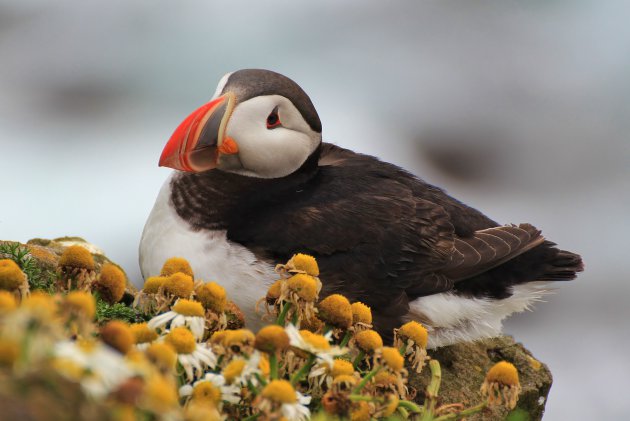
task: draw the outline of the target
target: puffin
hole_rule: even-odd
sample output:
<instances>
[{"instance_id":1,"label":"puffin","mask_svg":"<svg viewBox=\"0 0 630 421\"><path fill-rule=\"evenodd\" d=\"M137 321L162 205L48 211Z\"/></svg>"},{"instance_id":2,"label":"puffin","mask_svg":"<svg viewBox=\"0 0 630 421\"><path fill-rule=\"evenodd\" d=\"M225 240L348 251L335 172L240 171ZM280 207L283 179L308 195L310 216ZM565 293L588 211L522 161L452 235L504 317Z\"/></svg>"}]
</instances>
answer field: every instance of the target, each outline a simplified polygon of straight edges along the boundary
<instances>
[{"instance_id":1,"label":"puffin","mask_svg":"<svg viewBox=\"0 0 630 421\"><path fill-rule=\"evenodd\" d=\"M505 317L529 309L547 293L554 282L574 279L583 268L580 255L559 249L529 223L503 225L396 165L322 141L322 123L310 98L298 84L284 75L264 69L243 69L222 76L211 100L194 111L177 127L163 149L158 165L174 169L162 186L143 231L138 253L143 278L158 275L165 260L176 255L188 259L197 278L220 283L245 315L247 328L255 329L262 326L261 315L255 312L255 304L278 277L274 267L298 252L314 256L319 264L322 287L320 298L336 293L371 307L374 327L386 339L391 339L393 329L410 320L421 322L429 331L429 348L500 335Z\"/></svg>"}]
</instances>

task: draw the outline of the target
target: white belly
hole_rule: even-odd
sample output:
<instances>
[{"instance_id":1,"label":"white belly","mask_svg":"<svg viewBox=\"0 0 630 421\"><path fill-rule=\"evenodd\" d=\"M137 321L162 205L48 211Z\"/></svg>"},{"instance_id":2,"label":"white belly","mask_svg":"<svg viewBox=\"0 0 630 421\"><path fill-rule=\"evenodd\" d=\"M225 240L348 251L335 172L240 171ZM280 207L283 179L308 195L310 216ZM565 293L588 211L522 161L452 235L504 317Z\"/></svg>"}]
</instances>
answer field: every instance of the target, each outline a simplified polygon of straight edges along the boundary
<instances>
[{"instance_id":1,"label":"white belly","mask_svg":"<svg viewBox=\"0 0 630 421\"><path fill-rule=\"evenodd\" d=\"M278 277L272 264L259 260L246 247L227 241L226 230L214 231L204 230L192 231L189 226L175 211L169 203L170 191L170 177L164 184L144 228L139 250L141 271L144 278L159 275L163 263L170 257L183 257L190 262L196 279L217 282L225 288L229 299L235 302L244 314L248 328L256 330L261 326L260 316L255 313L254 307L257 300L265 296L268 288Z\"/></svg>"}]
</instances>

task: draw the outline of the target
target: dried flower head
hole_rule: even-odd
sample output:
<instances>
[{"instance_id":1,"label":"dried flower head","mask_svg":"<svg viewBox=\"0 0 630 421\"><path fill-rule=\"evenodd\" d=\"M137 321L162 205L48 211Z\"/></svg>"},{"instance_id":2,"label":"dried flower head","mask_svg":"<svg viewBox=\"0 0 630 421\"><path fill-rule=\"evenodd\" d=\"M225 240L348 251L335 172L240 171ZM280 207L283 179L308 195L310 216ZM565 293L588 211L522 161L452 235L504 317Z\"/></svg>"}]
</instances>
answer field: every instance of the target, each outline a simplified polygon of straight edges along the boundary
<instances>
[{"instance_id":1,"label":"dried flower head","mask_svg":"<svg viewBox=\"0 0 630 421\"><path fill-rule=\"evenodd\" d=\"M122 298L124 294L126 285L126 277L123 271L116 265L109 263L105 263L102 268L99 276L95 282L93 287L105 301L111 304L119 302Z\"/></svg>"},{"instance_id":2,"label":"dried flower head","mask_svg":"<svg viewBox=\"0 0 630 421\"><path fill-rule=\"evenodd\" d=\"M304 273L316 277L320 274L318 265L316 259L312 256L305 254L300 253L296 254L287 262L286 267L289 272L300 273Z\"/></svg>"},{"instance_id":3,"label":"dried flower head","mask_svg":"<svg viewBox=\"0 0 630 421\"><path fill-rule=\"evenodd\" d=\"M194 275L191 267L189 263L185 258L179 257L172 257L167 260L162 267L160 275L163 276L168 277L176 273L182 273L194 278Z\"/></svg>"},{"instance_id":4,"label":"dried flower head","mask_svg":"<svg viewBox=\"0 0 630 421\"><path fill-rule=\"evenodd\" d=\"M234 358L226 365L222 372L222 374L226 380L227 384L232 384L239 377L240 377L247 363L247 361L241 358Z\"/></svg>"},{"instance_id":5,"label":"dried flower head","mask_svg":"<svg viewBox=\"0 0 630 421\"><path fill-rule=\"evenodd\" d=\"M396 347L400 349L404 349L404 354L408 355L412 366L417 373L420 373L428 358L426 348L428 340L428 332L421 324L415 321L410 321L401 326L399 329L394 329L394 342Z\"/></svg>"},{"instance_id":6,"label":"dried flower head","mask_svg":"<svg viewBox=\"0 0 630 421\"><path fill-rule=\"evenodd\" d=\"M355 371L354 370L353 364L349 361L342 359L335 359L331 373L333 379L334 379L340 376L353 376Z\"/></svg>"},{"instance_id":7,"label":"dried flower head","mask_svg":"<svg viewBox=\"0 0 630 421\"><path fill-rule=\"evenodd\" d=\"M101 340L105 343L123 354L128 353L132 348L135 342L135 338L128 324L117 320L112 320L107 323L101 328L100 333Z\"/></svg>"},{"instance_id":8,"label":"dried flower head","mask_svg":"<svg viewBox=\"0 0 630 421\"><path fill-rule=\"evenodd\" d=\"M145 353L149 361L155 365L160 370L165 373L172 373L175 369L177 361L177 354L171 345L167 343L157 342L151 344L146 348Z\"/></svg>"},{"instance_id":9,"label":"dried flower head","mask_svg":"<svg viewBox=\"0 0 630 421\"><path fill-rule=\"evenodd\" d=\"M254 347L260 351L268 353L280 353L289 347L289 338L283 327L276 325L268 325L259 330L255 337Z\"/></svg>"},{"instance_id":10,"label":"dried flower head","mask_svg":"<svg viewBox=\"0 0 630 421\"><path fill-rule=\"evenodd\" d=\"M372 354L378 349L383 348L383 341L380 335L376 331L372 330L364 330L359 332L355 334L354 340L358 348L367 354Z\"/></svg>"},{"instance_id":11,"label":"dried flower head","mask_svg":"<svg viewBox=\"0 0 630 421\"><path fill-rule=\"evenodd\" d=\"M92 254L85 248L81 246L77 245L71 245L64 250L59 260L58 265L63 266L75 268L80 268L90 270L95 270L95 263Z\"/></svg>"},{"instance_id":12,"label":"dried flower head","mask_svg":"<svg viewBox=\"0 0 630 421\"><path fill-rule=\"evenodd\" d=\"M26 282L27 284L26 276L17 264L17 263L10 259L2 259L0 262L0 289L7 291L16 291L23 287Z\"/></svg>"},{"instance_id":13,"label":"dried flower head","mask_svg":"<svg viewBox=\"0 0 630 421\"><path fill-rule=\"evenodd\" d=\"M224 288L215 282L209 282L202 285L195 290L196 298L202 303L204 308L219 314L224 312L227 304L227 296Z\"/></svg>"},{"instance_id":14,"label":"dried flower head","mask_svg":"<svg viewBox=\"0 0 630 421\"><path fill-rule=\"evenodd\" d=\"M295 294L296 298L308 302L313 302L317 299L322 283L312 276L305 274L299 273L292 276L286 280L286 287L288 290L288 294ZM288 301L296 301L290 299Z\"/></svg>"},{"instance_id":15,"label":"dried flower head","mask_svg":"<svg viewBox=\"0 0 630 421\"><path fill-rule=\"evenodd\" d=\"M143 286L143 292L149 294L157 294L162 287L167 279L167 277L157 276L147 278Z\"/></svg>"},{"instance_id":16,"label":"dried flower head","mask_svg":"<svg viewBox=\"0 0 630 421\"><path fill-rule=\"evenodd\" d=\"M193 278L189 275L185 274L181 272L177 272L169 276L164 282L163 286L164 292L170 295L181 298L189 298L193 291Z\"/></svg>"},{"instance_id":17,"label":"dried flower head","mask_svg":"<svg viewBox=\"0 0 630 421\"><path fill-rule=\"evenodd\" d=\"M73 289L88 289L96 277L95 264L92 254L84 247L77 245L71 245L64 250L58 263L58 272L60 277L57 283L58 288L65 291Z\"/></svg>"},{"instance_id":18,"label":"dried flower head","mask_svg":"<svg viewBox=\"0 0 630 421\"><path fill-rule=\"evenodd\" d=\"M406 382L407 380L407 371L404 367L404 359L400 353L399 350L393 347L383 347L374 353L374 365L381 367L383 372L393 375L395 379L395 388L400 397L406 398L407 392Z\"/></svg>"},{"instance_id":19,"label":"dried flower head","mask_svg":"<svg viewBox=\"0 0 630 421\"><path fill-rule=\"evenodd\" d=\"M514 365L506 361L502 361L497 363L489 370L481 387L482 396L487 397L489 405L493 406L498 405L506 406L508 409L512 409L516 406L521 389L518 372Z\"/></svg>"},{"instance_id":20,"label":"dried flower head","mask_svg":"<svg viewBox=\"0 0 630 421\"><path fill-rule=\"evenodd\" d=\"M141 406L149 409L153 412L158 414L167 413L175 408L179 407L177 391L170 382L161 376L154 376L147 381L143 396L141 400Z\"/></svg>"},{"instance_id":21,"label":"dried flower head","mask_svg":"<svg viewBox=\"0 0 630 421\"><path fill-rule=\"evenodd\" d=\"M341 329L347 329L352 325L353 317L351 305L347 298L339 294L333 294L322 300L317 306L319 311L318 317L328 324Z\"/></svg>"},{"instance_id":22,"label":"dried flower head","mask_svg":"<svg viewBox=\"0 0 630 421\"><path fill-rule=\"evenodd\" d=\"M254 348L255 336L249 329L237 329L235 330L226 330L226 333L223 339L223 345L230 355L243 354L251 354Z\"/></svg>"},{"instance_id":23,"label":"dried flower head","mask_svg":"<svg viewBox=\"0 0 630 421\"><path fill-rule=\"evenodd\" d=\"M370 307L360 302L355 302L351 304L352 314L352 324L355 331L358 331L372 328L372 315Z\"/></svg>"},{"instance_id":24,"label":"dried flower head","mask_svg":"<svg viewBox=\"0 0 630 421\"><path fill-rule=\"evenodd\" d=\"M73 315L82 317L89 320L93 319L96 313L96 302L92 294L82 291L71 291L66 295L64 302L64 308Z\"/></svg>"},{"instance_id":25,"label":"dried flower head","mask_svg":"<svg viewBox=\"0 0 630 421\"><path fill-rule=\"evenodd\" d=\"M154 341L158 338L158 334L155 330L150 328L146 322L141 323L135 323L130 325L131 331L134 337L134 341L136 345L147 345Z\"/></svg>"},{"instance_id":26,"label":"dried flower head","mask_svg":"<svg viewBox=\"0 0 630 421\"><path fill-rule=\"evenodd\" d=\"M268 419L278 419L284 416L287 420L304 421L310 419L310 412L307 406L310 401L310 397L305 397L295 390L291 384L285 380L271 380L263 389L260 395L253 403Z\"/></svg>"}]
</instances>

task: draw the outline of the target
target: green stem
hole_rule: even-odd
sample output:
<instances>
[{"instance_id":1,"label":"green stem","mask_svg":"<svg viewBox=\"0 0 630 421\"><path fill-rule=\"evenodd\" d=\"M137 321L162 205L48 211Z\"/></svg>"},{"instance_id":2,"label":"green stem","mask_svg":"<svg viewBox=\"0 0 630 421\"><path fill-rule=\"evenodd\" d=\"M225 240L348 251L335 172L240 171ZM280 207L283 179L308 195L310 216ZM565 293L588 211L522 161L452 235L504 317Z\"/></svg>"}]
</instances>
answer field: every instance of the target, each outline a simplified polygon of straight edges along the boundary
<instances>
[{"instance_id":1,"label":"green stem","mask_svg":"<svg viewBox=\"0 0 630 421\"><path fill-rule=\"evenodd\" d=\"M352 401L362 401L373 402L382 403L385 401L384 398L371 396L352 394L351 394L347 397Z\"/></svg>"},{"instance_id":2,"label":"green stem","mask_svg":"<svg viewBox=\"0 0 630 421\"><path fill-rule=\"evenodd\" d=\"M291 378L291 384L294 386L301 381L302 377L307 373L309 372L315 360L315 356L311 354L307 360L307 362L301 367L299 371L294 374Z\"/></svg>"},{"instance_id":3,"label":"green stem","mask_svg":"<svg viewBox=\"0 0 630 421\"><path fill-rule=\"evenodd\" d=\"M352 336L352 332L348 330L345 334L339 346L342 348L346 346Z\"/></svg>"},{"instance_id":4,"label":"green stem","mask_svg":"<svg viewBox=\"0 0 630 421\"><path fill-rule=\"evenodd\" d=\"M456 413L447 414L433 419L433 421L445 421L458 420L467 417L476 413L480 412L487 407L487 401L486 401L474 406L466 409Z\"/></svg>"},{"instance_id":5,"label":"green stem","mask_svg":"<svg viewBox=\"0 0 630 421\"><path fill-rule=\"evenodd\" d=\"M421 421L430 421L434 419L434 413L441 381L441 368L439 362L436 360L430 360L429 365L432 374L430 382L426 390L426 398L424 406L425 409Z\"/></svg>"},{"instance_id":6,"label":"green stem","mask_svg":"<svg viewBox=\"0 0 630 421\"><path fill-rule=\"evenodd\" d=\"M278 365L277 356L275 352L271 352L269 355L270 372L270 376L271 380L273 380L278 378Z\"/></svg>"},{"instance_id":7,"label":"green stem","mask_svg":"<svg viewBox=\"0 0 630 421\"><path fill-rule=\"evenodd\" d=\"M398 407L414 413L420 413L424 410L422 408L413 402L405 400L400 400L398 406Z\"/></svg>"},{"instance_id":8,"label":"green stem","mask_svg":"<svg viewBox=\"0 0 630 421\"><path fill-rule=\"evenodd\" d=\"M359 350L359 353L353 362L353 368L356 370L358 365L364 357L365 356L365 352L363 350Z\"/></svg>"},{"instance_id":9,"label":"green stem","mask_svg":"<svg viewBox=\"0 0 630 421\"><path fill-rule=\"evenodd\" d=\"M381 368L377 366L368 373L361 381L352 391L352 393L356 394L361 392L361 391L371 379L371 378L375 376Z\"/></svg>"},{"instance_id":10,"label":"green stem","mask_svg":"<svg viewBox=\"0 0 630 421\"><path fill-rule=\"evenodd\" d=\"M290 302L284 302L284 304L280 313L278 316L276 323L277 325L284 326L285 324L285 319L288 312L292 305L292 303Z\"/></svg>"}]
</instances>

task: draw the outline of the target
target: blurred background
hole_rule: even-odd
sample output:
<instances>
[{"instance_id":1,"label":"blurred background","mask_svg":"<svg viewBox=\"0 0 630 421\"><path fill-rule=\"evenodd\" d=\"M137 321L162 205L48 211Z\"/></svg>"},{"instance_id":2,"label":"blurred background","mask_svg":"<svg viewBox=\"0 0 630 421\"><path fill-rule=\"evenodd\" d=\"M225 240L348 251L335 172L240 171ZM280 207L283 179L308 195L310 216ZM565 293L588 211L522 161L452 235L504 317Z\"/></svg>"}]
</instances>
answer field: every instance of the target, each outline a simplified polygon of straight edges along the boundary
<instances>
[{"instance_id":1,"label":"blurred background","mask_svg":"<svg viewBox=\"0 0 630 421\"><path fill-rule=\"evenodd\" d=\"M630 3L623 1L445 1L403 2L367 0L303 2L185 1L175 2L110 0L106 2L0 0L0 239L24 241L34 237L81 236L101 247L140 284L137 248L143 225L168 170L156 165L167 138L186 115L210 98L221 75L248 66L273 69L294 79L309 93L323 120L325 140L396 163L504 223L531 222L562 247L583 254L587 270L577 281L564 284L533 312L514 316L505 328L551 368L554 378L545 420L623 419L630 415L627 393L630 388L630 327L630 284L627 273L630 202Z\"/></svg>"}]
</instances>

